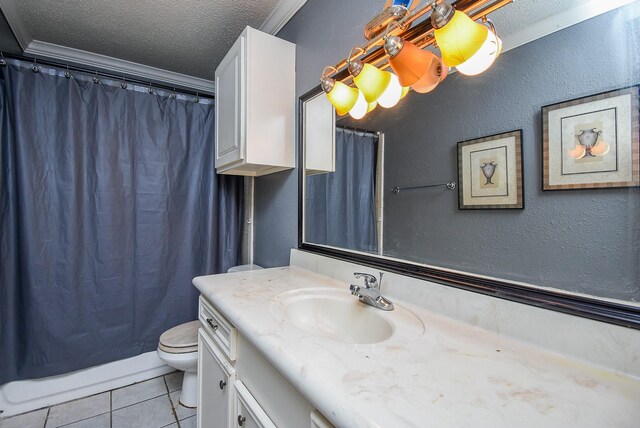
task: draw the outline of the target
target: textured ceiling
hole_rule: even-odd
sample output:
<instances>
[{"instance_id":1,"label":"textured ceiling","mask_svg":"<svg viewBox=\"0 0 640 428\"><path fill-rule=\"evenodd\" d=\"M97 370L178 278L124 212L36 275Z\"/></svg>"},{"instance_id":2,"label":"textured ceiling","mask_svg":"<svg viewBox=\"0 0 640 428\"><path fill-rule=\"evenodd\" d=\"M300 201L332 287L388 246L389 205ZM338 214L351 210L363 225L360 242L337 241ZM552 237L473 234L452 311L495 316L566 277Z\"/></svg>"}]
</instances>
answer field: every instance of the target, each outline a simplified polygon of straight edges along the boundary
<instances>
[{"instance_id":1,"label":"textured ceiling","mask_svg":"<svg viewBox=\"0 0 640 428\"><path fill-rule=\"evenodd\" d=\"M180 73L213 80L216 67L246 25L259 28L277 5L278 0L110 0L61 0L57 1L19 0L18 10L22 20L34 39L122 59Z\"/></svg>"}]
</instances>

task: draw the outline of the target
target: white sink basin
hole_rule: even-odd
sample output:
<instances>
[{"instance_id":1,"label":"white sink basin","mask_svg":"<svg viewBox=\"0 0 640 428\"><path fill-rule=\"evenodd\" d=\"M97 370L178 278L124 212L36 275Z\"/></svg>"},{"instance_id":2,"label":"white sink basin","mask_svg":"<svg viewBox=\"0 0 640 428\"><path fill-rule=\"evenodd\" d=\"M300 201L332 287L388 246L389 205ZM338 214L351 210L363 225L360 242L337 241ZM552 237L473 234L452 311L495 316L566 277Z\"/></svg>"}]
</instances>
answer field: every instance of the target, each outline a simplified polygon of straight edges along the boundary
<instances>
[{"instance_id":1,"label":"white sink basin","mask_svg":"<svg viewBox=\"0 0 640 428\"><path fill-rule=\"evenodd\" d=\"M398 328L408 327L410 331L424 333L424 327L419 319L409 311L397 305L395 311L385 312L362 303L346 289L324 288L305 288L286 292L276 297L273 302L274 308L291 325L304 332L314 336L351 344L370 344L384 341L392 337Z\"/></svg>"}]
</instances>

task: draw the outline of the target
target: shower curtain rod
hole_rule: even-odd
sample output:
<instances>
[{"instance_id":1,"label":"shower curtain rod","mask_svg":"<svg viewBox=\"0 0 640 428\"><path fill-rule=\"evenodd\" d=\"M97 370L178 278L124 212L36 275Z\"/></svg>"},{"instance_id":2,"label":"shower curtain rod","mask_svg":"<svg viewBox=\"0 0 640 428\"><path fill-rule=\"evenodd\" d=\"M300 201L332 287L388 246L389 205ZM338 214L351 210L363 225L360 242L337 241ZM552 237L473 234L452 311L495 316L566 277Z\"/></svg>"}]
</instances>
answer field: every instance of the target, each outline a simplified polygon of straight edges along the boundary
<instances>
[{"instance_id":1,"label":"shower curtain rod","mask_svg":"<svg viewBox=\"0 0 640 428\"><path fill-rule=\"evenodd\" d=\"M67 70L80 72L104 77L118 81L124 79L129 83L152 87L155 89L165 90L171 92L175 91L184 94L215 99L215 95L209 92L197 91L178 86L170 86L157 81L149 80L144 80L131 75L117 74L99 70L98 68L93 69L81 66L58 62L54 60L31 57L19 54L0 52L3 57L24 61Z\"/></svg>"},{"instance_id":2,"label":"shower curtain rod","mask_svg":"<svg viewBox=\"0 0 640 428\"><path fill-rule=\"evenodd\" d=\"M336 128L355 132L359 132L370 135L374 136L375 138L379 138L379 136L380 132L376 131L372 131L360 128L351 127L342 125L336 125Z\"/></svg>"}]
</instances>

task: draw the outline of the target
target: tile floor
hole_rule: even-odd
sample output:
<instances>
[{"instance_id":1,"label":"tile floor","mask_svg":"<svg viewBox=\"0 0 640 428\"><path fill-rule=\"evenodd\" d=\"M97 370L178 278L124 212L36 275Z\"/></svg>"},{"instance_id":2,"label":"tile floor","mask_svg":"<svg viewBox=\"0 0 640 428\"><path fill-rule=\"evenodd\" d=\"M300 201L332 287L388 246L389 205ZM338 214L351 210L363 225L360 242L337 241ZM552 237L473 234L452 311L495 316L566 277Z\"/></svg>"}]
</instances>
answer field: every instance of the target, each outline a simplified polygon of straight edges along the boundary
<instances>
[{"instance_id":1,"label":"tile floor","mask_svg":"<svg viewBox=\"0 0 640 428\"><path fill-rule=\"evenodd\" d=\"M0 428L55 428L60 427L73 428L196 428L196 409L189 409L179 404L180 389L182 384L182 372L172 372L172 373L121 388L4 419L0 419Z\"/></svg>"}]
</instances>

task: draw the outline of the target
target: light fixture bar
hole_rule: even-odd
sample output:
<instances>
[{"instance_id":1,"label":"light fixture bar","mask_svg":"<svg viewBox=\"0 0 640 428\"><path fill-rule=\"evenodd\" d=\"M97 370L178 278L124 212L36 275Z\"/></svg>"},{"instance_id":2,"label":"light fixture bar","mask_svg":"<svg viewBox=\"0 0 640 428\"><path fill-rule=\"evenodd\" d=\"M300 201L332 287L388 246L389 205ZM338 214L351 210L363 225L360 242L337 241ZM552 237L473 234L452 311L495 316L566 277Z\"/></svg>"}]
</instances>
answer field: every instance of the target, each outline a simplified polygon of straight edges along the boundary
<instances>
[{"instance_id":1,"label":"light fixture bar","mask_svg":"<svg viewBox=\"0 0 640 428\"><path fill-rule=\"evenodd\" d=\"M431 2L430 2L398 22L399 26L407 28L403 31L397 27L389 31L388 35L397 35L421 48L431 45L435 40L430 19L426 19L411 28L406 27L431 10ZM475 21L513 2L513 0L459 0L450 3ZM366 46L362 47L362 53L355 58L362 56L361 61L375 66L381 69L389 68L388 58L382 46L384 33L369 41ZM348 85L352 80L347 69L347 58L334 66L336 71L329 76Z\"/></svg>"}]
</instances>

